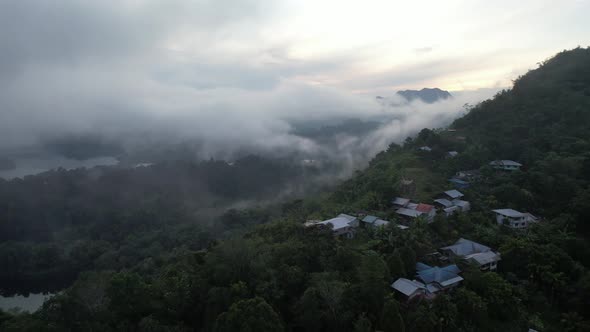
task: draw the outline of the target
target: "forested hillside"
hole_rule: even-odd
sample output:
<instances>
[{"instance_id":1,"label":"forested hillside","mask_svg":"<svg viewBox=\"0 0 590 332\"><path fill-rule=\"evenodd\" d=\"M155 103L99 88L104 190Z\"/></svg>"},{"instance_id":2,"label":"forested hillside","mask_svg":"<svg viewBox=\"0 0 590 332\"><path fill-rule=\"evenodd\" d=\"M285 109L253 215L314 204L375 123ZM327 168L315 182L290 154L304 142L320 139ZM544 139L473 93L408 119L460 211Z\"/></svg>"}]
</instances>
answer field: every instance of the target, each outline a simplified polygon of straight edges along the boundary
<instances>
[{"instance_id":1,"label":"forested hillside","mask_svg":"<svg viewBox=\"0 0 590 332\"><path fill-rule=\"evenodd\" d=\"M227 233L268 219L272 209L258 210L253 207L272 204L281 196L287 197L318 186L313 180L318 173L317 169L294 164L288 161L249 156L230 162L212 160L195 163L180 161L126 168L122 167L100 167L70 170L60 169L9 181L0 179L0 265L11 268L0 269L0 295L34 291L54 291L72 283L80 271L129 268L149 257L167 255L169 250L181 246L196 249L205 248L212 241ZM240 212L233 208L252 207L248 211Z\"/></svg>"},{"instance_id":2,"label":"forested hillside","mask_svg":"<svg viewBox=\"0 0 590 332\"><path fill-rule=\"evenodd\" d=\"M202 235L193 220L169 214L182 208L145 203L152 213L169 208L166 220L136 214L131 218L118 218L116 226L128 230L122 233L110 223L109 230L96 230L94 221L83 228L92 240L82 247L69 246L68 255L60 256L60 265L82 272L71 286L45 303L36 313L0 313L0 330L9 331L405 331L537 331L590 331L590 319L590 169L590 49L577 49L560 53L515 81L515 86L478 105L447 129L423 129L418 135L377 155L366 169L357 173L330 193L312 196L264 209L231 210L222 217L223 222L246 230L219 241ZM457 261L464 280L458 288L427 301L404 301L390 286L396 278L414 278L417 261L435 264L429 254L463 237L485 244L502 254L496 272L482 272L478 267ZM470 211L446 217L439 213L430 224L422 218L409 222L401 220L390 203L395 196L406 196L417 202L431 202L440 192L453 188L447 179L459 171L476 169L481 176L463 191L472 206ZM335 238L330 229L302 226L306 221L332 218L341 213L374 215L393 222L382 228L359 227L353 239ZM32 251L36 264L55 266L43 257L58 249L21 249L40 245L29 242L4 242L0 256L1 266L17 266L23 252ZM498 224L491 209L510 208L535 214L541 220L525 229L512 229ZM37 212L13 210L8 191L4 192L2 224L17 222L42 228L45 220ZM511 159L524 164L520 171L504 172L490 168L489 161ZM61 191L54 191L46 210L63 204ZM138 239L131 230L144 227L145 218L151 230ZM25 189L28 181L10 184L12 193ZM89 211L74 205L67 215ZM103 234L126 234L114 241ZM135 185L125 181L122 192ZM397 228L398 223L408 224L408 229ZM29 181L44 181L42 177L32 177ZM28 266L26 272L44 268ZM459 154L449 158L448 151L455 151Z\"/></svg>"}]
</instances>

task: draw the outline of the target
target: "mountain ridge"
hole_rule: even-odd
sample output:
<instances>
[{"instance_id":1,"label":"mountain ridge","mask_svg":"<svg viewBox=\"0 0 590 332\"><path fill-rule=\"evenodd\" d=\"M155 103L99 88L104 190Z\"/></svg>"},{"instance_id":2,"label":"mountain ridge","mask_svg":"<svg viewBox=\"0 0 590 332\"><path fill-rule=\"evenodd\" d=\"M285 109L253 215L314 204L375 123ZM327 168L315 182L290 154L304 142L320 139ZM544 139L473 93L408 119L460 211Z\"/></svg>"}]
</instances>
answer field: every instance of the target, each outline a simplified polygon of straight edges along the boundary
<instances>
[{"instance_id":1,"label":"mountain ridge","mask_svg":"<svg viewBox=\"0 0 590 332\"><path fill-rule=\"evenodd\" d=\"M453 96L447 91L437 88L424 88L420 90L402 90L397 92L396 94L401 96L409 102L416 100L420 100L426 103L431 104L439 101L449 99Z\"/></svg>"}]
</instances>

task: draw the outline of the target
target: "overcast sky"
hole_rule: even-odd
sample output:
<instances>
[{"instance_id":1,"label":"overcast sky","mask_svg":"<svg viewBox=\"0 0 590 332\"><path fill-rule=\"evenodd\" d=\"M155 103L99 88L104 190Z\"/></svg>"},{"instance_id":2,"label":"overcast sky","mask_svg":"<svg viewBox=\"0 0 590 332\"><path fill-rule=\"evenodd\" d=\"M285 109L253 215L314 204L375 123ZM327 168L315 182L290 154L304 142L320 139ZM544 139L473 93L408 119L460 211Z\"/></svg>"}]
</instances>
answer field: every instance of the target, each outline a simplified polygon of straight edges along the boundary
<instances>
[{"instance_id":1,"label":"overcast sky","mask_svg":"<svg viewBox=\"0 0 590 332\"><path fill-rule=\"evenodd\" d=\"M433 87L454 91L509 87L511 80L560 50L590 45L590 0L526 1L398 1L248 0L144 1L140 0L94 1L0 0L0 147L32 142L41 135L73 131L97 131L116 134L134 131L192 134L219 139L255 138L269 145L267 137L283 135L279 144L289 143L287 117L312 117L324 114L352 115L379 113L373 99L375 95L390 95L399 89Z\"/></svg>"}]
</instances>

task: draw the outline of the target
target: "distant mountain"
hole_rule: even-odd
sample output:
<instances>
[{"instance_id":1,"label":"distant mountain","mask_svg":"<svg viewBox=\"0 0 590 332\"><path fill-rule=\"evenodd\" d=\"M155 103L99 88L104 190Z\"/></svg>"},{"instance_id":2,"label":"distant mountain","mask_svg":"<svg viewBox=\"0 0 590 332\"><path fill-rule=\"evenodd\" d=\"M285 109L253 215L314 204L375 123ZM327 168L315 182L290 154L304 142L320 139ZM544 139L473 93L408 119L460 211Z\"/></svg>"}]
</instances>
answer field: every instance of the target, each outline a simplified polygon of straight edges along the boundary
<instances>
[{"instance_id":1,"label":"distant mountain","mask_svg":"<svg viewBox=\"0 0 590 332\"><path fill-rule=\"evenodd\" d=\"M418 99L424 102L429 104L434 103L441 100L445 100L453 97L448 91L442 90L438 88L424 88L420 90L410 90L398 91L397 94L400 95L410 102Z\"/></svg>"}]
</instances>

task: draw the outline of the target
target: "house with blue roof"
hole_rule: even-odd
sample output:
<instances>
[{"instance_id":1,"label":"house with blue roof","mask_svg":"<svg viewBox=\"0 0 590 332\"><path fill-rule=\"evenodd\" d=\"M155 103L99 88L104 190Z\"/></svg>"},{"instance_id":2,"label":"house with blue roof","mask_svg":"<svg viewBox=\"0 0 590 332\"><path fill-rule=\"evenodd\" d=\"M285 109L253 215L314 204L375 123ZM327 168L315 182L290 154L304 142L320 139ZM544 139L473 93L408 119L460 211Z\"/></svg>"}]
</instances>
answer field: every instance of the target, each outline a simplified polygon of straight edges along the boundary
<instances>
[{"instance_id":1,"label":"house with blue roof","mask_svg":"<svg viewBox=\"0 0 590 332\"><path fill-rule=\"evenodd\" d=\"M459 275L461 271L457 265L450 265L443 267L433 267L420 262L416 264L417 275L415 280L411 280L403 278L398 279L390 286L395 290L404 296L408 300L418 297L429 299L434 298L438 293L448 291L458 286L464 279Z\"/></svg>"},{"instance_id":2,"label":"house with blue roof","mask_svg":"<svg viewBox=\"0 0 590 332\"><path fill-rule=\"evenodd\" d=\"M416 279L426 285L426 289L431 293L434 294L441 291L446 291L454 288L460 284L460 282L464 280L460 275L461 271L456 264L440 267L432 267L422 263L417 263L417 272Z\"/></svg>"},{"instance_id":3,"label":"house with blue roof","mask_svg":"<svg viewBox=\"0 0 590 332\"><path fill-rule=\"evenodd\" d=\"M452 178L448 180L455 188L460 189L464 189L469 187L470 185L470 183L464 180L463 180L456 178Z\"/></svg>"}]
</instances>

